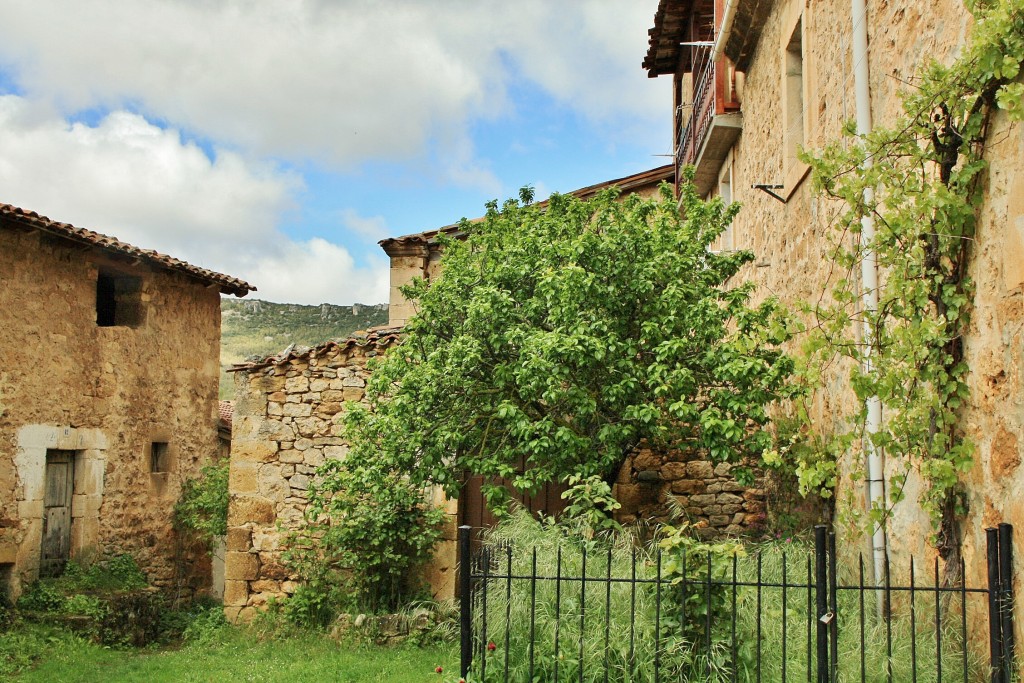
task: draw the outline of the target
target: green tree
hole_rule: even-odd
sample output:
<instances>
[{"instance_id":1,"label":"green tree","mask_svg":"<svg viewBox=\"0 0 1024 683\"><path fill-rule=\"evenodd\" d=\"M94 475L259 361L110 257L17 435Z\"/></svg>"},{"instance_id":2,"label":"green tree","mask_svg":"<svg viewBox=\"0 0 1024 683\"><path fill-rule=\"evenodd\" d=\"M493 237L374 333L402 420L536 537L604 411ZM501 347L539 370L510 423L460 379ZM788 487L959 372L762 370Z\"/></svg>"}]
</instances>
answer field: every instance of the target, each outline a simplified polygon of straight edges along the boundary
<instances>
[{"instance_id":1,"label":"green tree","mask_svg":"<svg viewBox=\"0 0 1024 683\"><path fill-rule=\"evenodd\" d=\"M736 462L749 455L759 456L769 444L767 406L785 393L793 362L778 347L789 338L786 320L774 299L752 305L753 285L737 276L754 255L746 251L715 253L708 248L731 221L739 206L700 200L689 183L682 184L681 212L666 186L657 200L605 191L589 201L558 195L536 205L528 188L501 207L491 202L482 222L461 224L464 239L445 239L442 276L432 283L416 280L403 291L418 304L418 312L405 329L405 341L375 367L368 389L369 408L355 405L346 418L353 447L345 466L402 472L413 485L435 484L456 495L465 472L506 477L524 491L571 475L611 477L638 442L705 451L715 460Z\"/></svg>"}]
</instances>

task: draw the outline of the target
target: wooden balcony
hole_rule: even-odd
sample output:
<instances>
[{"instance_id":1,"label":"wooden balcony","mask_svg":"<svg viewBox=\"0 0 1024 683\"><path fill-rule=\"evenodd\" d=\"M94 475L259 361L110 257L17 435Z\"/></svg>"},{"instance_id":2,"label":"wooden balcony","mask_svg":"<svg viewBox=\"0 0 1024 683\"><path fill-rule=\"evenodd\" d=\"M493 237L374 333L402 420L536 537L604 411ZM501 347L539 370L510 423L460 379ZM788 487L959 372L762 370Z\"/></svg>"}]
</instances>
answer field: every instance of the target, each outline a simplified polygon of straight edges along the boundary
<instances>
[{"instance_id":1,"label":"wooden balcony","mask_svg":"<svg viewBox=\"0 0 1024 683\"><path fill-rule=\"evenodd\" d=\"M723 57L717 62L711 62L710 48L702 48L698 57L694 59L692 101L683 105L677 114L679 136L676 147L676 162L678 166L693 165L696 169L694 183L700 195L704 196L717 185L718 174L733 144L740 134L742 122L740 106L736 92L736 73L727 58Z\"/></svg>"}]
</instances>

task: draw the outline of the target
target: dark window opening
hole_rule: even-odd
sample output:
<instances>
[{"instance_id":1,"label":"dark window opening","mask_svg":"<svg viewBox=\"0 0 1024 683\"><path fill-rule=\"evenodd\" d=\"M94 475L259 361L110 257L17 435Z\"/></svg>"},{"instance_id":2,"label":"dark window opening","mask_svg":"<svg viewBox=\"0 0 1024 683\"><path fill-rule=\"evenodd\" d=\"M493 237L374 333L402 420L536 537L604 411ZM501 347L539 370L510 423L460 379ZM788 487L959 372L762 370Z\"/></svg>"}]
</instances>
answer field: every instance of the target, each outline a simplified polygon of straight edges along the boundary
<instances>
[{"instance_id":1,"label":"dark window opening","mask_svg":"<svg viewBox=\"0 0 1024 683\"><path fill-rule=\"evenodd\" d=\"M164 473L169 471L169 444L166 442L153 442L151 446L151 452L150 471L153 473Z\"/></svg>"},{"instance_id":2,"label":"dark window opening","mask_svg":"<svg viewBox=\"0 0 1024 683\"><path fill-rule=\"evenodd\" d=\"M135 327L141 324L144 312L141 300L141 278L102 270L98 273L96 292L96 317L97 325L103 327L120 326Z\"/></svg>"}]
</instances>

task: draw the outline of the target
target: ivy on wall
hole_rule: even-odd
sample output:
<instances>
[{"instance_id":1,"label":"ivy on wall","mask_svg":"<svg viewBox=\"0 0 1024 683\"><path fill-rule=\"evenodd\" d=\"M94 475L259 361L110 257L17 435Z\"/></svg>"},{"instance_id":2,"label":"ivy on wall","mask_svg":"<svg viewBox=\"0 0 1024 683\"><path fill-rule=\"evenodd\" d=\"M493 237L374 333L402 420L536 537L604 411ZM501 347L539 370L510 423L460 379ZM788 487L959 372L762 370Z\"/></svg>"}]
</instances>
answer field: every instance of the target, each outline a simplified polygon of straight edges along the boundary
<instances>
[{"instance_id":1,"label":"ivy on wall","mask_svg":"<svg viewBox=\"0 0 1024 683\"><path fill-rule=\"evenodd\" d=\"M925 484L920 503L933 523L936 547L947 561L960 557L956 520L964 515L963 475L972 466L974 447L962 431L958 417L969 398L963 340L969 328L974 288L968 270L986 171L985 144L993 111L1002 110L1015 122L1024 118L1024 83L1020 80L1024 53L1024 3L1020 0L966 0L975 20L966 48L952 64L928 63L902 97L901 115L891 124L860 138L849 125L843 138L803 158L811 165L817 191L844 202L847 208L835 225L832 255L839 269L850 275L833 283L830 300L811 307L816 323L810 335L803 378L819 387L826 368L841 356L853 361L851 385L862 405L849 430L836 435L831 445L821 449L792 449L789 459L806 490L835 486L835 459L821 453L838 453L865 437L884 450L890 467L889 505L900 501L908 475L915 471ZM870 249L876 256L881 274L877 310L865 310L859 303L859 283L854 274ZM878 395L886 409L883 427L876 435L864 434L865 399ZM868 243L861 243L861 218L867 214L874 218L877 233ZM872 522L884 520L888 507L871 510ZM873 199L865 200L865 190L873 190Z\"/></svg>"}]
</instances>

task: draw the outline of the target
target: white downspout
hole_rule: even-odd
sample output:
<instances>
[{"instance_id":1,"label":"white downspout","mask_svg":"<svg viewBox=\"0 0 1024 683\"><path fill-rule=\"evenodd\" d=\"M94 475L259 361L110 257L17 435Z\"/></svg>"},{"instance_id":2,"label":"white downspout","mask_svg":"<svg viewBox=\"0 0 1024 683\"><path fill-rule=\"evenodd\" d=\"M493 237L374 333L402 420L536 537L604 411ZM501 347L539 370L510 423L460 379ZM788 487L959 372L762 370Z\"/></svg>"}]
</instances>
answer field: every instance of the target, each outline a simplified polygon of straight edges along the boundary
<instances>
[{"instance_id":1,"label":"white downspout","mask_svg":"<svg viewBox=\"0 0 1024 683\"><path fill-rule=\"evenodd\" d=\"M858 136L867 136L872 129L870 92L868 74L868 50L866 4L865 0L852 0L852 54L855 82L856 122ZM873 445L872 436L880 430L882 422L882 406L878 395L867 398L864 443L867 466L868 505L872 508L887 509L882 452ZM861 219L861 242L863 253L861 272L861 299L864 312L875 312L878 305L878 268L876 255L869 245L874 241L875 229L873 217L866 213ZM872 533L872 553L875 585L880 585L884 578L887 546L884 520L875 526ZM863 362L863 370L868 373L873 367L873 331L869 322L864 322L862 341L867 347ZM863 196L866 205L873 203L873 188L864 188ZM870 167L871 160L867 158L862 166L866 169Z\"/></svg>"},{"instance_id":2,"label":"white downspout","mask_svg":"<svg viewBox=\"0 0 1024 683\"><path fill-rule=\"evenodd\" d=\"M721 58L726 44L731 34L733 24L738 4L738 0L726 0L720 29L714 42L711 61L716 64Z\"/></svg>"}]
</instances>

